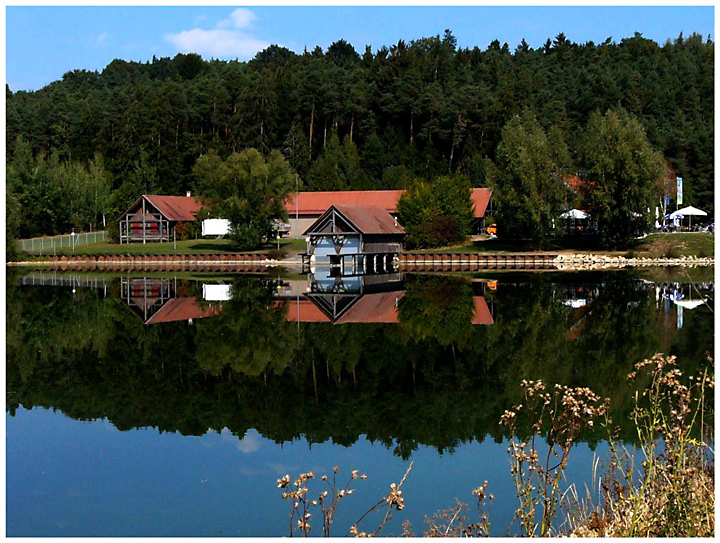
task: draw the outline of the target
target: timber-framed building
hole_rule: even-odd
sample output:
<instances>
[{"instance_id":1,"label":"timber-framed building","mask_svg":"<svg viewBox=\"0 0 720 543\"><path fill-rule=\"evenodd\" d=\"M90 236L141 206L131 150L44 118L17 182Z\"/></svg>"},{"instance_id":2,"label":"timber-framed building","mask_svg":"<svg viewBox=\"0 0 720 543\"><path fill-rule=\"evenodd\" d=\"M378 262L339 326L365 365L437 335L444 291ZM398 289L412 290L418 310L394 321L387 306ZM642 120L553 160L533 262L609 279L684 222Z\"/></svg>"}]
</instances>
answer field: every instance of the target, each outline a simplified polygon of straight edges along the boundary
<instances>
[{"instance_id":1,"label":"timber-framed building","mask_svg":"<svg viewBox=\"0 0 720 543\"><path fill-rule=\"evenodd\" d=\"M141 195L119 219L119 243L171 241L176 226L183 223L193 223L196 219L196 215L201 207L200 202L191 196L175 196Z\"/></svg>"}]
</instances>

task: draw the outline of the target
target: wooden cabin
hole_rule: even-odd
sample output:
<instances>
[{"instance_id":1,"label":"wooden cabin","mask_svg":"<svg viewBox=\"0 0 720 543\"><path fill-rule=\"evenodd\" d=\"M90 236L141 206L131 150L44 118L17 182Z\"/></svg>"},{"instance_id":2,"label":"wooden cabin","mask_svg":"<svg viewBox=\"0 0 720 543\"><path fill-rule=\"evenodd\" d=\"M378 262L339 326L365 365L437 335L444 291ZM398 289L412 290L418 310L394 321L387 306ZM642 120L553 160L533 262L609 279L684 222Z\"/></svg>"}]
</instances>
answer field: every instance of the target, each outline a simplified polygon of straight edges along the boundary
<instances>
[{"instance_id":1,"label":"wooden cabin","mask_svg":"<svg viewBox=\"0 0 720 543\"><path fill-rule=\"evenodd\" d=\"M193 196L173 196L143 195L119 218L120 243L169 241L173 239L173 232L179 224L194 222L201 205Z\"/></svg>"}]
</instances>

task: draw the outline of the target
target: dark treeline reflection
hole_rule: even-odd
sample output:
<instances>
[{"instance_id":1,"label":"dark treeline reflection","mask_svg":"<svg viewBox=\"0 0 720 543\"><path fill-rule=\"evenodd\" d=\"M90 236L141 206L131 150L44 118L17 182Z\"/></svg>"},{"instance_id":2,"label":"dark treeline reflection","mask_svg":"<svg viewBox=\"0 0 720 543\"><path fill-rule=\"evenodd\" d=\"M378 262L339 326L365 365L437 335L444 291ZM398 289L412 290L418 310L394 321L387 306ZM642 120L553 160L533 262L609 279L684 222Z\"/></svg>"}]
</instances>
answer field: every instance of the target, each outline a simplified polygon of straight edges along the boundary
<instances>
[{"instance_id":1,"label":"dark treeline reflection","mask_svg":"<svg viewBox=\"0 0 720 543\"><path fill-rule=\"evenodd\" d=\"M295 323L288 319L290 300L276 298L272 283L253 276L233 279L231 298L217 315L203 319L145 325L120 300L118 281L108 283L106 296L103 289L19 286L17 275L7 273L7 408L11 416L19 406L53 408L79 420L107 418L121 431L145 426L194 436L227 428L241 438L251 427L278 443L304 437L310 442L354 443L362 434L393 449L405 458L421 443L445 452L467 440L502 439L504 428L497 424L504 410L521 401L521 379L588 387L612 400L614 421L621 424L622 439L633 440L634 429L622 426L632 405L626 377L634 364L658 351L678 355L681 368L690 373L708 363L705 352L712 352L713 318L707 306L684 312L684 326L678 329L675 318L658 308L653 287L621 273L592 276L508 275L482 293L493 312L492 325L472 325L474 296L478 298L477 285L464 277L408 276L397 304L398 323L368 324ZM562 303L582 289L591 296L588 304L577 309ZM195 297L203 286L195 281L180 281L176 292ZM604 438L602 428L585 438L591 443Z\"/></svg>"}]
</instances>

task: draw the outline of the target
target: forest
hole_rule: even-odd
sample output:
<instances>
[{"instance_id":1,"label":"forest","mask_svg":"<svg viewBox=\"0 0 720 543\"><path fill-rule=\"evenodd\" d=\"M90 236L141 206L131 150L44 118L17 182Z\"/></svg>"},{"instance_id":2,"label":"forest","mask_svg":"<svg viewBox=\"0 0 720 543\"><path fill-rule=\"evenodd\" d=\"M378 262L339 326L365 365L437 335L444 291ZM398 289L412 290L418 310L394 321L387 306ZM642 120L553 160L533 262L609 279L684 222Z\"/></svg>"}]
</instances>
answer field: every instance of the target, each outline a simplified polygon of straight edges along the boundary
<instances>
[{"instance_id":1,"label":"forest","mask_svg":"<svg viewBox=\"0 0 720 543\"><path fill-rule=\"evenodd\" d=\"M463 174L475 187L488 186L491 167L496 163L503 129L515 115L530 113L556 145L568 147L567 173L583 175L578 157L582 133L592 116L620 109L639 121L654 149L662 153L670 175L684 178L685 201L712 213L714 169L714 43L695 33L659 44L638 34L615 41L574 43L562 33L535 50L524 41L514 50L496 40L486 47L460 48L450 29L443 34L358 52L342 38L323 51L320 47L297 54L281 46L270 46L247 62L204 59L192 53L140 62L114 60L100 72L76 70L34 92L6 90L7 186L8 236L21 237L68 232L72 228L87 230L114 220L142 193L180 195L196 187L193 169L199 158L213 152L223 159L252 147L264 154L279 150L297 174L302 190L407 189L414 180L429 181L448 174Z\"/></svg>"}]
</instances>

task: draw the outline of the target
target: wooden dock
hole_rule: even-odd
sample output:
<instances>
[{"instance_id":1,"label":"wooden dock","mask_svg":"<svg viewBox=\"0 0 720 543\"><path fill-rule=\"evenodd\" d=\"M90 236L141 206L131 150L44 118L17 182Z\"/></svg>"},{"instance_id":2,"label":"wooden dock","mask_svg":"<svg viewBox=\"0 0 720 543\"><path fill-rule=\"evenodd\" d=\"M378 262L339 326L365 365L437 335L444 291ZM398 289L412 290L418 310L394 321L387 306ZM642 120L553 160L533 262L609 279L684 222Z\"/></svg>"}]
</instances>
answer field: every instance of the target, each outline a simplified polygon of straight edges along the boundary
<instances>
[{"instance_id":1,"label":"wooden dock","mask_svg":"<svg viewBox=\"0 0 720 543\"><path fill-rule=\"evenodd\" d=\"M558 256L554 254L506 254L458 253L420 253L407 252L399 254L399 270L408 272L415 271L436 271L440 272L455 271L503 270L513 270L518 269L529 270L556 269L555 260Z\"/></svg>"}]
</instances>

